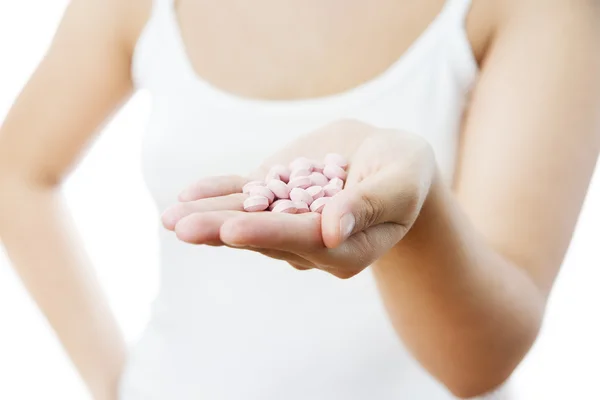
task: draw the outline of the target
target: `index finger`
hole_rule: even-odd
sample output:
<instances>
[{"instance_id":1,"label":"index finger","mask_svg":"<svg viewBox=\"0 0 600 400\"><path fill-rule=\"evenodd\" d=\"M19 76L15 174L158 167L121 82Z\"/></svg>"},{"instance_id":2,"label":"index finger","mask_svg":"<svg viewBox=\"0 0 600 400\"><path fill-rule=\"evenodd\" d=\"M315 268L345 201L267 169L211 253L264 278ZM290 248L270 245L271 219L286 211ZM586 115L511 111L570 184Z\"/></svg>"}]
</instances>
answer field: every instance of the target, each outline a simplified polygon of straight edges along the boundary
<instances>
[{"instance_id":1,"label":"index finger","mask_svg":"<svg viewBox=\"0 0 600 400\"><path fill-rule=\"evenodd\" d=\"M248 178L237 175L225 175L203 178L191 185L179 194L178 200L182 202L188 202L207 198L224 196L236 193L241 193L243 187L249 180Z\"/></svg>"}]
</instances>

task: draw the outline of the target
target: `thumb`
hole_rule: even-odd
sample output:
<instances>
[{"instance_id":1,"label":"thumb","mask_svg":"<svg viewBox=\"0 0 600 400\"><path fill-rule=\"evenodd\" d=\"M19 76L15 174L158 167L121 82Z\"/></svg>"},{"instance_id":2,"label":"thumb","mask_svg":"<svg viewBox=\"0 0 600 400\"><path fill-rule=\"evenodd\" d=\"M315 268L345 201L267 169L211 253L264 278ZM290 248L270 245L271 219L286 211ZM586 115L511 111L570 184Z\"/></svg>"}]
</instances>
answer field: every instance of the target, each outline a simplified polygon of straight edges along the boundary
<instances>
[{"instance_id":1,"label":"thumb","mask_svg":"<svg viewBox=\"0 0 600 400\"><path fill-rule=\"evenodd\" d=\"M343 190L334 196L324 209L321 222L322 226L323 242L327 248L336 248L352 235L358 232L364 231L373 226L385 223L392 223L400 225L406 228L410 227L416 218L426 195L428 186L415 181L415 177L402 177L397 174L386 173L382 171L363 180Z\"/></svg>"}]
</instances>

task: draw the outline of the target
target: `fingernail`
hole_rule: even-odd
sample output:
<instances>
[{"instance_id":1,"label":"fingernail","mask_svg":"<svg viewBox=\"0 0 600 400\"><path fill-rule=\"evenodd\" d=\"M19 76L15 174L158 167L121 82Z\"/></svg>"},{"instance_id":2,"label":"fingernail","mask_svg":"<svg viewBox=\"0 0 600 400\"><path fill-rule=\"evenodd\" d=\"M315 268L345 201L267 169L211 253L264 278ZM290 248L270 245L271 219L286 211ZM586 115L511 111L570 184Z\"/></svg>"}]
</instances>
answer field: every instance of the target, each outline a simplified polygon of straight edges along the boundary
<instances>
[{"instance_id":1,"label":"fingernail","mask_svg":"<svg viewBox=\"0 0 600 400\"><path fill-rule=\"evenodd\" d=\"M179 193L178 197L178 201L182 202L186 202L191 200L191 191L190 189L186 189Z\"/></svg>"},{"instance_id":2,"label":"fingernail","mask_svg":"<svg viewBox=\"0 0 600 400\"><path fill-rule=\"evenodd\" d=\"M352 234L355 224L355 220L354 216L350 213L343 215L340 221L340 231L342 236L342 240L346 240Z\"/></svg>"},{"instance_id":3,"label":"fingernail","mask_svg":"<svg viewBox=\"0 0 600 400\"><path fill-rule=\"evenodd\" d=\"M162 223L165 228L169 230L174 230L175 226L180 218L179 219L179 215L175 206L171 206L166 210L162 213L161 218Z\"/></svg>"}]
</instances>

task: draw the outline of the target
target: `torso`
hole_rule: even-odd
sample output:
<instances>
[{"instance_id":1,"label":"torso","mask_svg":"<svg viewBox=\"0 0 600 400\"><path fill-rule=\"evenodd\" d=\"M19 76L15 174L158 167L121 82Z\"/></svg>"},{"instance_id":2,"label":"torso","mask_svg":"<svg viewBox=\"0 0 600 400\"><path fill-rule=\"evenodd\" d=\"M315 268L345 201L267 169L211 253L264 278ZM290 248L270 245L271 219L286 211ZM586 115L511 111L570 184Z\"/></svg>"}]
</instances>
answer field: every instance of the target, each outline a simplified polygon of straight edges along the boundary
<instances>
[{"instance_id":1,"label":"torso","mask_svg":"<svg viewBox=\"0 0 600 400\"><path fill-rule=\"evenodd\" d=\"M187 54L195 72L202 78L225 91L249 98L278 100L321 97L345 91L377 76L398 60L439 14L446 0L407 1L387 0L364 1L316 0L285 2L274 0L262 0L250 2L235 0L214 1L204 0L175 0L176 12ZM491 1L474 1L466 21L466 31L473 53L478 62L482 61L498 21ZM139 5L133 19L135 42L150 14L152 0L138 0Z\"/></svg>"},{"instance_id":2,"label":"torso","mask_svg":"<svg viewBox=\"0 0 600 400\"><path fill-rule=\"evenodd\" d=\"M155 8L134 49L132 74L137 85L151 92L154 104L143 146L143 173L159 211L175 201L180 190L202 176L247 172L291 139L340 118L354 118L378 126L414 131L429 139L448 180L454 169L460 122L478 70L476 61L482 58L491 33L489 20L474 17L483 11L476 1L468 15L466 32L461 10L469 0L451 0L452 7L440 14L443 4L440 0L419 2L368 1L281 2L262 0L257 2L180 0L176 7L168 0L155 0ZM389 322L369 269L345 282L318 271L296 271L284 263L245 251L186 245L161 228L161 287L148 329L132 353L123 380L122 400L210 399L235 400L318 400L409 399L448 400L452 396L420 367L404 349Z\"/></svg>"}]
</instances>

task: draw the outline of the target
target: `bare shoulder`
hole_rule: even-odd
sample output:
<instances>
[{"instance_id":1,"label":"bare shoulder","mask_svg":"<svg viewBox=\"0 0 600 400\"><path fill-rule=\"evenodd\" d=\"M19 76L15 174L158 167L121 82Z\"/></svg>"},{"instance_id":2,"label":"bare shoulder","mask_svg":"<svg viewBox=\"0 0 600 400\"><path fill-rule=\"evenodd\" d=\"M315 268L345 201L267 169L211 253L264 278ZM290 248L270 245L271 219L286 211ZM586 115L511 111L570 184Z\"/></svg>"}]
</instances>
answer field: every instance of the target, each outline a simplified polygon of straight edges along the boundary
<instances>
[{"instance_id":1,"label":"bare shoulder","mask_svg":"<svg viewBox=\"0 0 600 400\"><path fill-rule=\"evenodd\" d=\"M600 11L600 1L594 0L494 0L497 12L505 19L510 18L515 18L526 15L554 15L555 17L566 16L583 13L587 14L591 13L597 16Z\"/></svg>"},{"instance_id":2,"label":"bare shoulder","mask_svg":"<svg viewBox=\"0 0 600 400\"><path fill-rule=\"evenodd\" d=\"M553 30L558 25L583 33L588 31L588 35L600 34L600 1L596 0L495 0L491 1L473 0L471 9L467 19L467 33L477 60L482 64L495 41L500 35L514 31L524 35L527 30L536 31L536 37L545 26L554 25ZM565 41L569 35L564 35ZM529 37L522 37L524 41Z\"/></svg>"}]
</instances>

